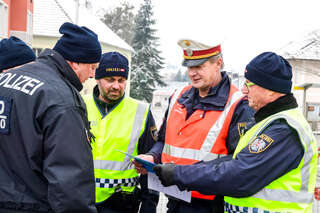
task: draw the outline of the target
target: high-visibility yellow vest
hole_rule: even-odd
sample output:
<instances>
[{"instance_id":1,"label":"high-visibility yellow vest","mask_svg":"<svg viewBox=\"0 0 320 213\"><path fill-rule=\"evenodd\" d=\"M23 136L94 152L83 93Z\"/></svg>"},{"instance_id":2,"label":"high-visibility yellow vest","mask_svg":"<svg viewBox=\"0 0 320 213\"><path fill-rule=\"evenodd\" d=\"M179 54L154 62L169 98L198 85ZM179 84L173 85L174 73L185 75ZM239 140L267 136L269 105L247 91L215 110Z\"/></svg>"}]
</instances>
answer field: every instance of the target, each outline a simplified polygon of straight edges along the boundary
<instances>
[{"instance_id":1,"label":"high-visibility yellow vest","mask_svg":"<svg viewBox=\"0 0 320 213\"><path fill-rule=\"evenodd\" d=\"M258 192L250 197L242 198L225 197L225 211L230 213L237 212L295 212L312 212L313 194L315 186L317 170L317 147L316 140L309 125L301 112L297 108L289 110L283 111L268 117L255 125L241 138L234 154L233 158L236 158L237 154L259 135L261 132L275 120L280 119L285 119L290 126L297 131L302 145L304 149L304 155L298 167L292 170L286 174L275 180Z\"/></svg>"},{"instance_id":2,"label":"high-visibility yellow vest","mask_svg":"<svg viewBox=\"0 0 320 213\"><path fill-rule=\"evenodd\" d=\"M84 96L84 99L87 106L88 115L88 119L90 122L91 131L95 138L92 142L92 148L94 163L94 168L96 184L96 203L101 202L107 199L117 190L127 191L132 192L137 182L138 173L137 173L132 164L129 157L115 150L119 150L128 153L134 156L138 154L138 140L145 130L146 120L149 109L149 105L138 101L129 97L125 97L113 110L103 117L102 116L94 100L93 96Z\"/></svg>"}]
</instances>

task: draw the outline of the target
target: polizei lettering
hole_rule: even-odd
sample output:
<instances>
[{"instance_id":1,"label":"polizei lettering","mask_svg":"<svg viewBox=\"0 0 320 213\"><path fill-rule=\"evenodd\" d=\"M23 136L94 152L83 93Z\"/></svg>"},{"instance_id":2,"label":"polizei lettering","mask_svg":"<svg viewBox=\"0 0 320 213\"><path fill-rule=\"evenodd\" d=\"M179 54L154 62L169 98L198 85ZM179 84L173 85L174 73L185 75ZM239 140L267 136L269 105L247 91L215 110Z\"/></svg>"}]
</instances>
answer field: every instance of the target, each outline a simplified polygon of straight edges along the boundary
<instances>
[{"instance_id":1,"label":"polizei lettering","mask_svg":"<svg viewBox=\"0 0 320 213\"><path fill-rule=\"evenodd\" d=\"M41 87L44 83L34 78L29 77L29 76L13 74L11 73L1 73L0 76L0 86L3 87L17 90L29 95L33 95L36 90Z\"/></svg>"}]
</instances>

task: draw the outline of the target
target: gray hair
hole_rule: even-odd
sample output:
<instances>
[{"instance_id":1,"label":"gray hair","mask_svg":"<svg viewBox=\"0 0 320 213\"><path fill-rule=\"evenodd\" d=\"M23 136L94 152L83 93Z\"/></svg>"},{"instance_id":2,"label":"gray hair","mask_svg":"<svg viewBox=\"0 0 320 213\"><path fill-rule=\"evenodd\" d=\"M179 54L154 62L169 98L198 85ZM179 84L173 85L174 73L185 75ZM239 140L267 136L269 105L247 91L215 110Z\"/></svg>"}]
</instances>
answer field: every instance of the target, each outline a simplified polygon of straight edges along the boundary
<instances>
[{"instance_id":1,"label":"gray hair","mask_svg":"<svg viewBox=\"0 0 320 213\"><path fill-rule=\"evenodd\" d=\"M224 66L224 62L222 53L220 53L220 54L212 56L209 58L208 57L208 61L211 63L215 63L220 57L222 59L222 63L221 70L223 70Z\"/></svg>"}]
</instances>

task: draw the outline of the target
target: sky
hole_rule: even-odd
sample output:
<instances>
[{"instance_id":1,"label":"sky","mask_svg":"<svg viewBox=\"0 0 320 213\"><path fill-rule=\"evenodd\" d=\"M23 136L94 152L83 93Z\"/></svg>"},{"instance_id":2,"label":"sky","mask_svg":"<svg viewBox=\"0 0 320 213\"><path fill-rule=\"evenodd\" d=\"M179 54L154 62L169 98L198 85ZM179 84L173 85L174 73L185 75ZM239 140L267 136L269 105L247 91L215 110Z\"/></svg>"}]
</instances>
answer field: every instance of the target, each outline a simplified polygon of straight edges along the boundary
<instances>
[{"instance_id":1,"label":"sky","mask_svg":"<svg viewBox=\"0 0 320 213\"><path fill-rule=\"evenodd\" d=\"M165 59L165 63L180 67L182 60L182 50L177 44L178 39L190 39L199 41L209 45L221 44L225 65L225 69L235 72L243 72L247 63L256 56L261 53L267 51L277 51L290 42L300 38L307 33L315 30L320 29L320 0L210 0L152 0L154 16L156 23L154 27L157 31L157 35L160 39L159 42L162 53L161 56ZM119 2L119 0L95 0L95 7L111 7ZM138 8L144 0L129 0L129 2Z\"/></svg>"}]
</instances>

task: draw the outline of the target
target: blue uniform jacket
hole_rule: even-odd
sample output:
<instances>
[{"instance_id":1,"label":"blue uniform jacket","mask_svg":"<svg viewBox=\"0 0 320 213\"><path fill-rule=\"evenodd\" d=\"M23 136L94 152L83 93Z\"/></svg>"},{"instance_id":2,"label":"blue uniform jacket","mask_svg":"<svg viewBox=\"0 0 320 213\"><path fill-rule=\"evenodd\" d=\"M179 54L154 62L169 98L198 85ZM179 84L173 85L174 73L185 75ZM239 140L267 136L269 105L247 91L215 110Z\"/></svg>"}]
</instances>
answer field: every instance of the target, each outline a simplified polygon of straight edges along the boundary
<instances>
[{"instance_id":1,"label":"blue uniform jacket","mask_svg":"<svg viewBox=\"0 0 320 213\"><path fill-rule=\"evenodd\" d=\"M247 197L254 194L274 180L298 166L303 156L304 152L296 131L289 126L283 118L275 121L261 133L270 137L273 141L263 152L255 153L251 153L249 145L238 153L236 159L219 159L214 161L202 162L193 165L181 166L177 166L174 172L174 180L177 186L182 190L195 190L205 194L217 194L238 197ZM271 115L286 109L298 107L292 93L281 98L259 110L255 115L256 122L258 122Z\"/></svg>"},{"instance_id":2,"label":"blue uniform jacket","mask_svg":"<svg viewBox=\"0 0 320 213\"><path fill-rule=\"evenodd\" d=\"M152 147L155 143L157 139L156 134L156 127L154 119L150 109L149 110L146 122L145 130L139 139L138 146L138 154L144 154L148 152ZM147 185L147 175L141 175L139 180L141 187L141 198L142 202L141 204L140 213L149 213L156 212L156 207L158 203L159 198L159 194L154 191L149 191ZM96 85L93 92L93 96L96 104L101 114L105 117L109 113L120 103L123 98L119 99L116 103L111 104L107 104L99 99L99 91ZM105 110L107 107L108 111Z\"/></svg>"},{"instance_id":3,"label":"blue uniform jacket","mask_svg":"<svg viewBox=\"0 0 320 213\"><path fill-rule=\"evenodd\" d=\"M89 123L87 119L85 106L78 91L82 90L82 85L75 73L60 54L50 49L45 49L36 61L5 73L0 73L0 110L1 120L5 117L5 128L0 125L0 212L4 212L3 208L10 208L14 212L41 212L68 213L72 212L83 213L96 213L95 202L95 193L94 170L91 148L89 138ZM5 116L1 113L4 105Z\"/></svg>"}]
</instances>

